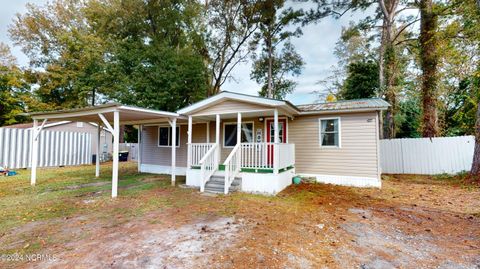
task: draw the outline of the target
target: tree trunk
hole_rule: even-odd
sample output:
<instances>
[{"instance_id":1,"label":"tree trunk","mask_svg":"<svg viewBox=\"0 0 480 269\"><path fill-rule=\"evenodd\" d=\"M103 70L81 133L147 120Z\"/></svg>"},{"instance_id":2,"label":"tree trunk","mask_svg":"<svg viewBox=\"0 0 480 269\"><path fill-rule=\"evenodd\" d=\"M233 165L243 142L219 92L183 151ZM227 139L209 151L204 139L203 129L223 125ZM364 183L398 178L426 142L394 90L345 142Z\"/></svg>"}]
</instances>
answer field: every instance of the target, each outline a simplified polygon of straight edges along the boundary
<instances>
[{"instance_id":1,"label":"tree trunk","mask_svg":"<svg viewBox=\"0 0 480 269\"><path fill-rule=\"evenodd\" d=\"M93 87L92 92L92 101L91 106L95 106L96 89L97 88Z\"/></svg>"},{"instance_id":2,"label":"tree trunk","mask_svg":"<svg viewBox=\"0 0 480 269\"><path fill-rule=\"evenodd\" d=\"M391 41L387 45L385 53L385 66L386 88L386 100L390 103L390 107L387 110L387 124L386 137L391 139L396 137L396 129L395 116L398 109L397 104L397 94L396 92L398 83L397 82L397 64L396 51Z\"/></svg>"},{"instance_id":3,"label":"tree trunk","mask_svg":"<svg viewBox=\"0 0 480 269\"><path fill-rule=\"evenodd\" d=\"M394 37L395 19L399 1L397 0L379 0L380 9L383 15L382 34L381 47L380 52L381 52L379 65L381 74L380 79L380 84L382 92L385 96L386 100L391 105L388 109L385 115L386 129L383 136L390 138L394 138L396 135L395 115L397 110L397 96L396 92L397 86L397 66L398 64L396 56L396 49L394 45Z\"/></svg>"},{"instance_id":4,"label":"tree trunk","mask_svg":"<svg viewBox=\"0 0 480 269\"><path fill-rule=\"evenodd\" d=\"M385 88L384 69L384 64L385 42L385 31L386 26L384 21L382 29L381 40L379 51L379 89L378 96L379 98L383 98ZM384 138L384 115L383 111L380 111L379 116L379 138L382 139Z\"/></svg>"},{"instance_id":5,"label":"tree trunk","mask_svg":"<svg viewBox=\"0 0 480 269\"><path fill-rule=\"evenodd\" d=\"M421 87L423 111L423 129L422 131L423 137L434 137L438 135L437 108L437 90L438 78L437 74L438 56L438 42L435 33L438 26L438 18L433 9L433 0L420 0L420 7L421 20L420 31L420 59L422 71L422 83Z\"/></svg>"},{"instance_id":6,"label":"tree trunk","mask_svg":"<svg viewBox=\"0 0 480 269\"><path fill-rule=\"evenodd\" d=\"M476 117L475 136L475 144L473 160L470 174L476 181L480 182L480 102L479 100Z\"/></svg>"},{"instance_id":7,"label":"tree trunk","mask_svg":"<svg viewBox=\"0 0 480 269\"><path fill-rule=\"evenodd\" d=\"M272 40L270 36L267 41L268 53L268 74L267 97L269 98L273 98L273 82L272 75L273 61L272 56L273 58L272 45Z\"/></svg>"},{"instance_id":8,"label":"tree trunk","mask_svg":"<svg viewBox=\"0 0 480 269\"><path fill-rule=\"evenodd\" d=\"M126 125L120 125L119 136L119 143L124 143L125 126Z\"/></svg>"}]
</instances>

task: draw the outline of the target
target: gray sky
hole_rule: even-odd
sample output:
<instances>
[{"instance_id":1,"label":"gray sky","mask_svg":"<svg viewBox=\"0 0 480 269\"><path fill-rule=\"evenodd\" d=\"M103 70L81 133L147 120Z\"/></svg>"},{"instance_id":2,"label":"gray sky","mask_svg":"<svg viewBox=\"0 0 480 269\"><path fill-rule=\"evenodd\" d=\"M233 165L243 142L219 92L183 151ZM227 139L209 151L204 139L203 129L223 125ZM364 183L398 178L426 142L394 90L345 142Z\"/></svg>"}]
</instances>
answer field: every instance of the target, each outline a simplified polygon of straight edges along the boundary
<instances>
[{"instance_id":1,"label":"gray sky","mask_svg":"<svg viewBox=\"0 0 480 269\"><path fill-rule=\"evenodd\" d=\"M329 18L303 28L303 36L293 40L293 43L304 60L306 64L302 73L296 80L298 85L294 93L287 96L287 99L295 104L311 103L316 101L317 97L311 93L315 90L323 90L322 86L315 83L331 74L329 69L338 62L333 53L335 45L340 36L342 26L346 26L351 21L361 16L359 13L354 16L348 14L338 20ZM48 0L0 0L1 9L0 10L0 41L10 45L12 48L12 52L21 65L28 65L28 58L21 52L20 48L12 47L13 45L8 36L8 27L16 13L21 13L25 12L25 4L29 2L42 5ZM229 81L224 84L223 90L256 95L260 86L250 79L250 74L251 62L237 66L233 73L237 81Z\"/></svg>"}]
</instances>

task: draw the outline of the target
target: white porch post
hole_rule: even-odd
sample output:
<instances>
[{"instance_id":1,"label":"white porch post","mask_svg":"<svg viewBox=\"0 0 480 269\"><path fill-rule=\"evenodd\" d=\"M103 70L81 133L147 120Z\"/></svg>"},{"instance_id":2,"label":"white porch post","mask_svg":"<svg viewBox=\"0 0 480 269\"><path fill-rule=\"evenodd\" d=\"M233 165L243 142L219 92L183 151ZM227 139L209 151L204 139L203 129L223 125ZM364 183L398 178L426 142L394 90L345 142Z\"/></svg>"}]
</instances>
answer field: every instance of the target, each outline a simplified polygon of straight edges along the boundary
<instances>
[{"instance_id":1,"label":"white porch post","mask_svg":"<svg viewBox=\"0 0 480 269\"><path fill-rule=\"evenodd\" d=\"M217 153L216 151L217 161L219 164L220 160L220 116L218 113L216 116L216 139L215 141L217 145Z\"/></svg>"},{"instance_id":2,"label":"white porch post","mask_svg":"<svg viewBox=\"0 0 480 269\"><path fill-rule=\"evenodd\" d=\"M97 124L97 138L96 157L96 165L95 176L97 179L100 175L100 161L101 143L101 125L99 121Z\"/></svg>"},{"instance_id":3,"label":"white porch post","mask_svg":"<svg viewBox=\"0 0 480 269\"><path fill-rule=\"evenodd\" d=\"M141 172L141 165L142 157L141 159L142 149L142 133L143 125L140 124L138 127L138 131L137 144L138 145L137 152L137 160L138 172Z\"/></svg>"},{"instance_id":4,"label":"white porch post","mask_svg":"<svg viewBox=\"0 0 480 269\"><path fill-rule=\"evenodd\" d=\"M190 169L191 167L192 149L192 144L191 146L192 140L192 116L188 116L188 131L187 136L188 134L187 149L187 169Z\"/></svg>"},{"instance_id":5,"label":"white porch post","mask_svg":"<svg viewBox=\"0 0 480 269\"><path fill-rule=\"evenodd\" d=\"M32 144L31 163L31 184L33 187L36 183L36 173L38 154L38 139L36 139L36 137L38 122L35 118L33 121L32 138Z\"/></svg>"},{"instance_id":6,"label":"white porch post","mask_svg":"<svg viewBox=\"0 0 480 269\"><path fill-rule=\"evenodd\" d=\"M175 186L176 168L176 120L178 119L174 118L171 120L172 134L172 139L171 151L172 149L171 156L171 182L172 186ZM189 117L189 126L191 121L190 122L191 117ZM191 140L191 136L189 133L189 137Z\"/></svg>"},{"instance_id":7,"label":"white porch post","mask_svg":"<svg viewBox=\"0 0 480 269\"><path fill-rule=\"evenodd\" d=\"M278 128L279 130L278 117L278 109L274 109L274 151L273 156L274 160L273 161L274 169L274 173L277 174L278 172L278 158L279 154L278 149L279 137Z\"/></svg>"},{"instance_id":8,"label":"white porch post","mask_svg":"<svg viewBox=\"0 0 480 269\"><path fill-rule=\"evenodd\" d=\"M118 191L118 180L119 158L119 138L120 124L119 111L115 111L113 112L114 116L114 124L113 131L114 129L113 135L114 139L113 148L113 158L112 177L112 198L116 198Z\"/></svg>"},{"instance_id":9,"label":"white porch post","mask_svg":"<svg viewBox=\"0 0 480 269\"><path fill-rule=\"evenodd\" d=\"M242 116L240 112L238 112L237 117L237 145L240 145L242 140L241 138L242 130L242 123L241 125L242 120ZM241 162L242 158L241 153L241 147L238 152L239 156L236 161L238 162L236 164L239 169L241 169ZM228 192L228 189L224 191L227 195Z\"/></svg>"},{"instance_id":10,"label":"white porch post","mask_svg":"<svg viewBox=\"0 0 480 269\"><path fill-rule=\"evenodd\" d=\"M241 132L242 134L241 125L242 117L240 112L238 112L237 115L237 144L240 144L241 142Z\"/></svg>"}]
</instances>

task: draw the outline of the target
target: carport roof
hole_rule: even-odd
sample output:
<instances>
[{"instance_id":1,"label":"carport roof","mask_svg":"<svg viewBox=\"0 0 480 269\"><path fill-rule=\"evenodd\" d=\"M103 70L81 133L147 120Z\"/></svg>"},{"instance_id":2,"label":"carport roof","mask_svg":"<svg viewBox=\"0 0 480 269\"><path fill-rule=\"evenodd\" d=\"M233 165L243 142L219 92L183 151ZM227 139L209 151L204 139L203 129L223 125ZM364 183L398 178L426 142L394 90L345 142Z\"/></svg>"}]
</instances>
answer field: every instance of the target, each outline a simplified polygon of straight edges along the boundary
<instances>
[{"instance_id":1,"label":"carport roof","mask_svg":"<svg viewBox=\"0 0 480 269\"><path fill-rule=\"evenodd\" d=\"M74 109L28 113L34 119L60 120L80 121L87 122L98 122L99 120L98 114L102 114L109 122L113 122L113 112L117 110L120 114L120 122L123 124L136 124L143 123L167 121L172 118L179 118L180 116L178 113L156 110L123 105L118 103L109 103L101 105Z\"/></svg>"}]
</instances>

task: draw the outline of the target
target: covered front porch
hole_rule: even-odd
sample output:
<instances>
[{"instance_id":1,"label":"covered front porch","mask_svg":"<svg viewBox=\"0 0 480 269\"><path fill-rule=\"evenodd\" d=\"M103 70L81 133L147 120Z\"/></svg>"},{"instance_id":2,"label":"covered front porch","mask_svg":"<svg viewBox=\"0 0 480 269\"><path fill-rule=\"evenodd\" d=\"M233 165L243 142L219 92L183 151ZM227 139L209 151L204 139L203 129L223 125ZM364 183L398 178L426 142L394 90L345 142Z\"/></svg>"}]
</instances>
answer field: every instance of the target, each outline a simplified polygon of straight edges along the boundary
<instances>
[{"instance_id":1,"label":"covered front porch","mask_svg":"<svg viewBox=\"0 0 480 269\"><path fill-rule=\"evenodd\" d=\"M211 185L217 185L215 192L220 192L219 186L223 184L221 192L227 194L231 191L231 187L235 180L239 179L242 191L275 193L289 185L294 174L295 162L295 144L288 144L288 122L292 115L288 110L280 107L257 106L253 108L245 104L235 104L225 101L218 105L212 111L208 109L188 115L187 148L187 185L198 186L201 192L208 191ZM205 125L205 141L192 141L199 136L194 133L193 125ZM223 109L237 105L234 112ZM279 181L284 182L278 186Z\"/></svg>"}]
</instances>

